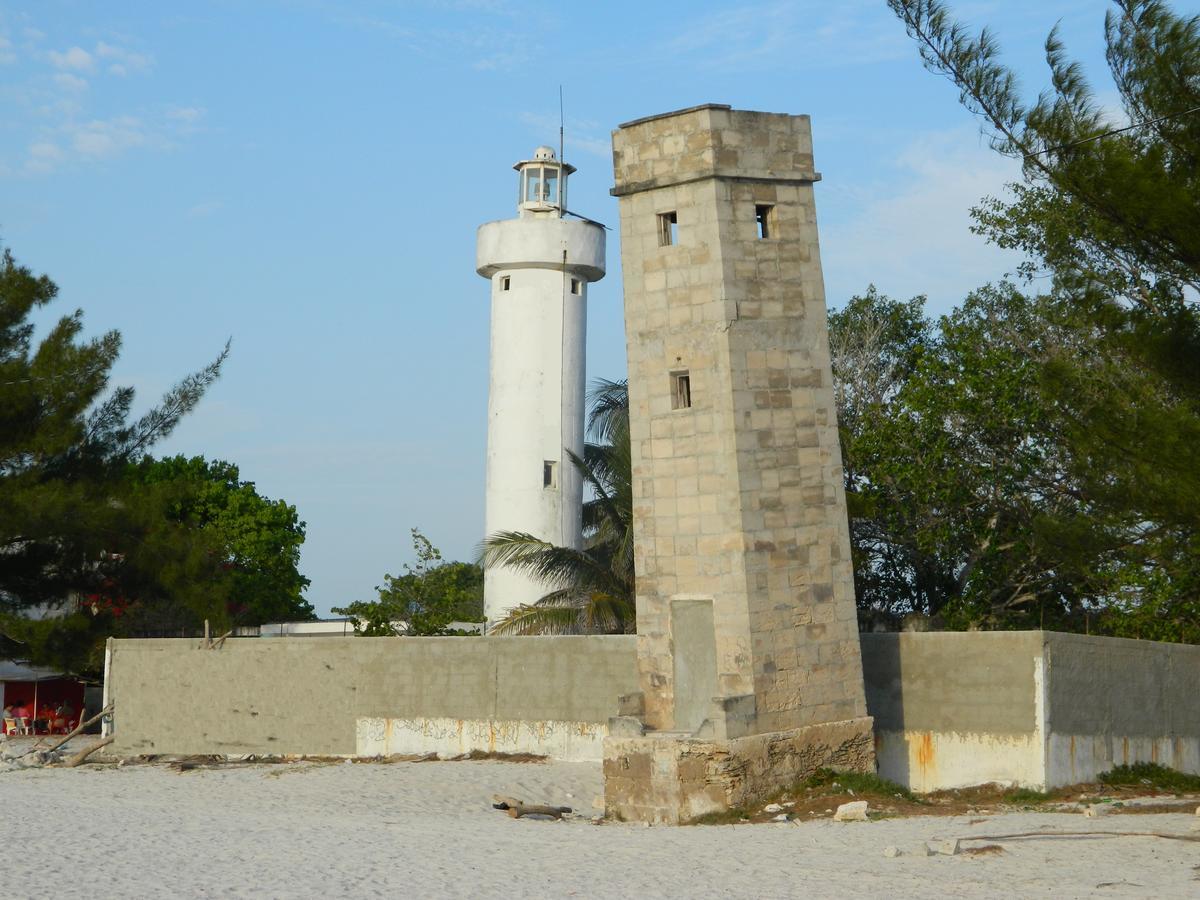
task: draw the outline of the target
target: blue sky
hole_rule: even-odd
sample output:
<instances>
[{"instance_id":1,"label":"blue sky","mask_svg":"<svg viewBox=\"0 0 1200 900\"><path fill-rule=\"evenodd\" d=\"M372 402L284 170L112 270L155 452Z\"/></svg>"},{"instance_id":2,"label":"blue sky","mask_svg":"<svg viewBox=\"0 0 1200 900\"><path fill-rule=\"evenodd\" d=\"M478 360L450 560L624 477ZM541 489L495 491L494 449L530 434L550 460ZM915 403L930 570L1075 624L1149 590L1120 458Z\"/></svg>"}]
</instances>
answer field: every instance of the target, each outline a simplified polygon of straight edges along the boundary
<instances>
[{"instance_id":1,"label":"blue sky","mask_svg":"<svg viewBox=\"0 0 1200 900\"><path fill-rule=\"evenodd\" d=\"M933 312L947 311L971 289L1012 269L1014 261L967 232L969 207L1016 176L1016 168L990 151L949 84L921 68L914 46L881 0L574 4L477 0L287 0L113 3L0 0L0 239L25 263L55 279L63 290L56 314L83 307L90 332L119 328L126 342L114 383L134 385L147 405L180 376L207 363L231 336L234 348L219 385L159 451L230 459L266 495L295 503L309 527L302 564L317 611L374 595L373 587L411 558L409 528L418 525L449 558L469 558L482 535L488 335L488 285L473 272L475 227L514 214L514 163L542 143L557 144L559 83L566 97L566 156L577 168L570 205L590 217L615 226L609 132L625 120L705 102L812 116L818 170L818 211L828 299L835 307L871 283L895 297L927 293ZM1045 84L1040 46L1057 20L1069 47L1104 90L1101 0L958 2L962 18L994 27L1031 95ZM588 378L624 374L619 248L611 231L608 277L590 290Z\"/></svg>"}]
</instances>

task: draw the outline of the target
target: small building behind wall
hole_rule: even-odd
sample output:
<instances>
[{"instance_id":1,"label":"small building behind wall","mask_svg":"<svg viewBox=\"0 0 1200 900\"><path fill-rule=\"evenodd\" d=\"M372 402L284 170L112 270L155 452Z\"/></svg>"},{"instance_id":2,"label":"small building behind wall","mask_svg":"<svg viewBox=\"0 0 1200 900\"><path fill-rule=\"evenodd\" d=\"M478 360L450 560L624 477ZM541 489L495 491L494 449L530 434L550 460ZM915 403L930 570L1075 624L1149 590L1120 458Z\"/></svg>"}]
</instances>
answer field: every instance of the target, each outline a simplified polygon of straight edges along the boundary
<instances>
[{"instance_id":1,"label":"small building behind wall","mask_svg":"<svg viewBox=\"0 0 1200 900\"><path fill-rule=\"evenodd\" d=\"M65 703L69 704L77 715L81 712L85 703L85 685L78 680L55 670L33 666L23 662L8 660L0 660L0 706L20 703L26 705L36 716L44 707L56 708Z\"/></svg>"}]
</instances>

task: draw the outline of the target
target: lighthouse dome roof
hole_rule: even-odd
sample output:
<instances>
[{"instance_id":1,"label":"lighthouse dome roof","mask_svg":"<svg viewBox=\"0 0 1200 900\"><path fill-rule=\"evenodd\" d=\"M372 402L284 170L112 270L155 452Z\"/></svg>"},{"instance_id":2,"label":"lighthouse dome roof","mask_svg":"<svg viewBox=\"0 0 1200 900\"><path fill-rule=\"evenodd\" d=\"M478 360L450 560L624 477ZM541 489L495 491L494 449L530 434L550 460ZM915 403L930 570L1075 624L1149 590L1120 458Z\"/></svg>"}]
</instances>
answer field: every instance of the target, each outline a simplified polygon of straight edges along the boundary
<instances>
[{"instance_id":1,"label":"lighthouse dome roof","mask_svg":"<svg viewBox=\"0 0 1200 900\"><path fill-rule=\"evenodd\" d=\"M552 160L557 157L553 148L547 145L540 145L534 152L533 158L536 160Z\"/></svg>"}]
</instances>

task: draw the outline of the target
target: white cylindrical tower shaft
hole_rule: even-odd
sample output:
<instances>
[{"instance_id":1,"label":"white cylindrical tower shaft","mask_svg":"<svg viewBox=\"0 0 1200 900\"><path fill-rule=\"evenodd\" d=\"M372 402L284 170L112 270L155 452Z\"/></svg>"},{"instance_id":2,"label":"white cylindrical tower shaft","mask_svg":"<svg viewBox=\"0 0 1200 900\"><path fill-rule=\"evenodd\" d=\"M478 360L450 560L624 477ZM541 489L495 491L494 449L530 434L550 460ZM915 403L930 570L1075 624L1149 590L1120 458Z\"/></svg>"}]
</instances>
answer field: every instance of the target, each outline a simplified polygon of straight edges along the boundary
<instances>
[{"instance_id":1,"label":"white cylindrical tower shaft","mask_svg":"<svg viewBox=\"0 0 1200 900\"><path fill-rule=\"evenodd\" d=\"M552 149L544 147L515 167L520 174L519 218L481 225L477 238L477 273L491 280L491 329L485 533L522 532L560 546L581 548L582 481L566 450L582 457L584 436L586 301L588 284L604 277L605 239L603 228L591 222L562 219L567 176L575 169L555 159ZM512 569L494 566L485 573L485 614L491 624L519 605L535 602L552 588Z\"/></svg>"}]
</instances>

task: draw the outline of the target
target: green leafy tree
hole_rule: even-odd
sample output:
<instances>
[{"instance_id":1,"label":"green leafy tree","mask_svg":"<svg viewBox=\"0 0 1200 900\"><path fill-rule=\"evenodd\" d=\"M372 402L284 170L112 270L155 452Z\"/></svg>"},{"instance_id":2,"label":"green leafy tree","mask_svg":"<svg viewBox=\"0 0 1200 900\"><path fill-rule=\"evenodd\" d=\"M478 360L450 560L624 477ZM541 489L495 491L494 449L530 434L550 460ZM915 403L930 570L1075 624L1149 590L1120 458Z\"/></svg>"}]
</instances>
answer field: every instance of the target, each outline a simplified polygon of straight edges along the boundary
<instances>
[{"instance_id":1,"label":"green leafy tree","mask_svg":"<svg viewBox=\"0 0 1200 900\"><path fill-rule=\"evenodd\" d=\"M0 656L23 658L91 676L102 666L102 642L107 635L126 633L138 623L177 612L192 622L209 618L222 625L229 580L220 565L218 550L208 534L190 529L165 514L177 491L171 484L140 490L128 476L130 467L192 410L218 375L228 348L210 365L181 381L144 415L132 419L133 389L124 386L109 391L109 374L121 347L116 331L84 340L80 310L60 319L36 345L31 314L55 300L57 288L48 277L34 275L5 251L0 261Z\"/></svg>"},{"instance_id":2,"label":"green leafy tree","mask_svg":"<svg viewBox=\"0 0 1200 900\"><path fill-rule=\"evenodd\" d=\"M1053 394L1049 370L1064 352L1088 361L1098 390L1109 390L1117 378L1149 390L1157 381L1127 360L1101 356L1102 335L1053 298L1030 299L1008 284L974 292L958 310L934 323L924 319L918 300L900 304L872 291L830 315L831 348L839 408L859 612L869 627L894 627L909 613L933 616L946 627L1022 628L1046 627L1178 640L1194 634L1184 615L1164 616L1161 599L1172 584L1178 597L1187 561L1147 552L1146 537L1156 526L1126 512L1114 513L1090 494L1070 431L1071 410Z\"/></svg>"},{"instance_id":3,"label":"green leafy tree","mask_svg":"<svg viewBox=\"0 0 1200 900\"><path fill-rule=\"evenodd\" d=\"M397 576L385 575L384 586L377 587L378 601L358 601L332 611L337 614L352 617L356 633L366 636L428 636L462 634L468 632L452 627L459 623L479 623L483 621L483 572L477 564L462 562L444 562L439 550L417 528L411 529L416 565L404 564L404 574Z\"/></svg>"},{"instance_id":4,"label":"green leafy tree","mask_svg":"<svg viewBox=\"0 0 1200 900\"><path fill-rule=\"evenodd\" d=\"M568 454L592 495L583 505L584 549L557 546L524 532L502 532L486 537L481 553L485 566L508 566L531 574L546 586L549 592L533 604L520 605L492 627L493 633L525 634L560 633L632 633L636 630L632 500L632 470L626 381L598 380L589 393L589 433L594 442L586 443L584 457Z\"/></svg>"},{"instance_id":5,"label":"green leafy tree","mask_svg":"<svg viewBox=\"0 0 1200 900\"><path fill-rule=\"evenodd\" d=\"M305 537L305 526L293 505L260 496L253 482L241 481L238 466L225 462L178 456L161 459L144 458L133 470L134 480L145 486L172 485L176 493L168 511L170 519L192 529L203 529L215 537L223 551L221 560L231 576L228 616L234 625L257 625L266 622L314 619L313 607L302 596L310 581L298 571L301 546Z\"/></svg>"},{"instance_id":6,"label":"green leafy tree","mask_svg":"<svg viewBox=\"0 0 1200 900\"><path fill-rule=\"evenodd\" d=\"M920 537L919 515L910 495L918 490L911 482L911 475L925 471L912 464L913 472L887 470L896 452L908 460L913 448L889 446L891 439L912 437L903 429L891 429L890 423L901 406L900 394L913 377L925 352L937 342L933 327L924 314L924 297L904 302L894 301L870 287L864 295L854 297L841 309L829 313L829 339L842 452L856 590L861 616L867 625L892 627L907 613L937 613L953 594L953 564L939 556L938 548Z\"/></svg>"},{"instance_id":7,"label":"green leafy tree","mask_svg":"<svg viewBox=\"0 0 1200 900\"><path fill-rule=\"evenodd\" d=\"M1046 325L1032 305L1009 285L979 291L935 327L923 321L918 300L903 305L871 292L830 317L833 347L863 345L854 334L879 334L871 356L893 360L897 380L862 409L849 402L843 438L860 604L895 617L909 611L961 618L969 625L1013 623L1015 614L1055 591L1053 562L1033 546L1034 520L1059 496L1053 485L1061 471L1038 389L1038 345L1046 340ZM836 352L835 382L845 385L858 379L847 368L846 353ZM841 387L838 394L845 404L862 392Z\"/></svg>"}]
</instances>

